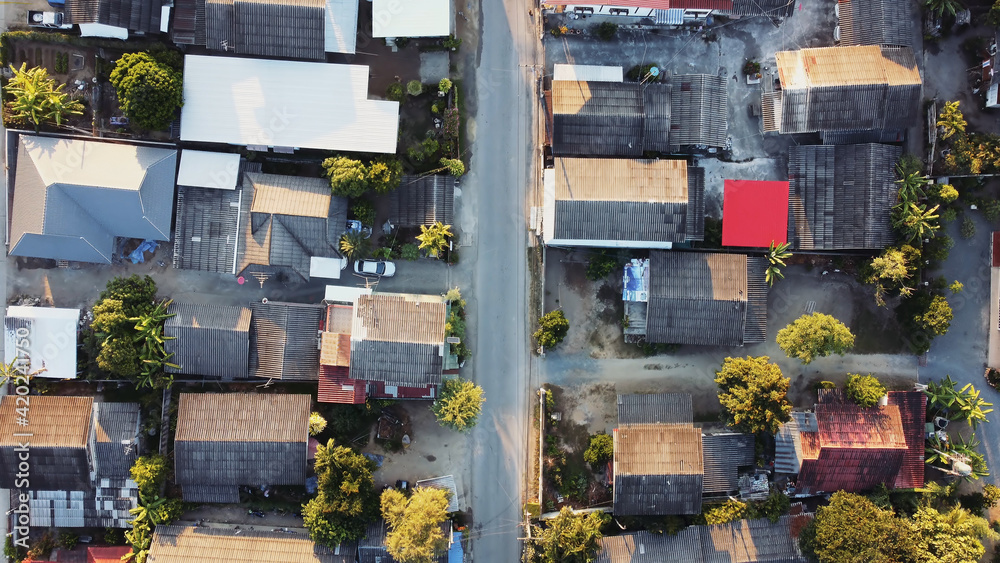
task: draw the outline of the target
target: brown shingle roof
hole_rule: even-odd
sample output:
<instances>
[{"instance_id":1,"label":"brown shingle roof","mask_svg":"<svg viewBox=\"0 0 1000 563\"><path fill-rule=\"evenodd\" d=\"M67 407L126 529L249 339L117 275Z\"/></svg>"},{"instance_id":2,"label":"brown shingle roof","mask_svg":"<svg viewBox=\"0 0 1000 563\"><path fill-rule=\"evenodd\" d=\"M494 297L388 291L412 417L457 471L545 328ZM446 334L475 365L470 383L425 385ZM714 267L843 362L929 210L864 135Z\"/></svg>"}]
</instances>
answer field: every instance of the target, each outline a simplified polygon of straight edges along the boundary
<instances>
[{"instance_id":1,"label":"brown shingle roof","mask_svg":"<svg viewBox=\"0 0 1000 563\"><path fill-rule=\"evenodd\" d=\"M291 442L305 442L307 438L311 399L309 395L229 393L215 393L199 394L181 393L175 441Z\"/></svg>"},{"instance_id":2,"label":"brown shingle roof","mask_svg":"<svg viewBox=\"0 0 1000 563\"><path fill-rule=\"evenodd\" d=\"M359 296L354 308L354 319L351 332L351 340L365 340L422 344L443 344L445 336L446 305L441 297L437 296L393 294L382 293Z\"/></svg>"},{"instance_id":3,"label":"brown shingle roof","mask_svg":"<svg viewBox=\"0 0 1000 563\"><path fill-rule=\"evenodd\" d=\"M53 447L82 448L86 447L89 434L93 404L93 397L31 396L29 405L25 405L23 399L19 405L17 397L8 395L0 401L0 446L15 446L26 441L26 438L14 436L19 433L31 433L30 442L33 447ZM18 421L22 419L15 409L27 407L26 425L19 425Z\"/></svg>"}]
</instances>

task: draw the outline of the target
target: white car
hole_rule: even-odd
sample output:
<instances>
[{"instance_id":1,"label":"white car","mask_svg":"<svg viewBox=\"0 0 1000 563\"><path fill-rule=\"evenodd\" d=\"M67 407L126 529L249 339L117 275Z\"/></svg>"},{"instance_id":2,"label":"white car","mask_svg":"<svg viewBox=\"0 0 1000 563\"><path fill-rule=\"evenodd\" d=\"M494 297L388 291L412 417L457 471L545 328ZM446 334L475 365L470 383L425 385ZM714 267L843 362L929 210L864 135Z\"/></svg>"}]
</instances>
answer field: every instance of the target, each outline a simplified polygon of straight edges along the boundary
<instances>
[{"instance_id":1,"label":"white car","mask_svg":"<svg viewBox=\"0 0 1000 563\"><path fill-rule=\"evenodd\" d=\"M355 273L365 276L384 277L392 277L395 273L395 266L393 262L377 260L357 260L354 265L354 269Z\"/></svg>"}]
</instances>

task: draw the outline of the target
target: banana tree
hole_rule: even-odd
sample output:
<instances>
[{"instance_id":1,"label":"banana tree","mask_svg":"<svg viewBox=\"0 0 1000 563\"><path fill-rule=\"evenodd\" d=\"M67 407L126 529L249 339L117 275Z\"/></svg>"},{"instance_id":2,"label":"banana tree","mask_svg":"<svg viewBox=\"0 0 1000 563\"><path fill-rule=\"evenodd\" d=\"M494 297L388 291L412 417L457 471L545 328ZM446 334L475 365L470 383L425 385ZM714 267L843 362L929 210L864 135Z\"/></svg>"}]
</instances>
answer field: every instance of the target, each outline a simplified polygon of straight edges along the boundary
<instances>
[{"instance_id":1,"label":"banana tree","mask_svg":"<svg viewBox=\"0 0 1000 563\"><path fill-rule=\"evenodd\" d=\"M956 384L948 374L946 377L938 383L929 382L924 390L925 395L927 395L930 404L942 409L950 409L955 402L957 397Z\"/></svg>"},{"instance_id":2,"label":"banana tree","mask_svg":"<svg viewBox=\"0 0 1000 563\"><path fill-rule=\"evenodd\" d=\"M792 256L792 253L787 251L790 245L788 242L784 243L776 244L773 240L766 255L770 265L766 271L765 279L770 287L776 281L784 278L781 268L786 267L784 260Z\"/></svg>"},{"instance_id":3,"label":"banana tree","mask_svg":"<svg viewBox=\"0 0 1000 563\"><path fill-rule=\"evenodd\" d=\"M954 411L950 420L957 420L964 419L973 429L977 428L979 423L984 422L989 422L986 415L994 411L992 408L993 404L984 400L980 396L980 391L974 388L971 383L965 385L956 395L951 408Z\"/></svg>"}]
</instances>

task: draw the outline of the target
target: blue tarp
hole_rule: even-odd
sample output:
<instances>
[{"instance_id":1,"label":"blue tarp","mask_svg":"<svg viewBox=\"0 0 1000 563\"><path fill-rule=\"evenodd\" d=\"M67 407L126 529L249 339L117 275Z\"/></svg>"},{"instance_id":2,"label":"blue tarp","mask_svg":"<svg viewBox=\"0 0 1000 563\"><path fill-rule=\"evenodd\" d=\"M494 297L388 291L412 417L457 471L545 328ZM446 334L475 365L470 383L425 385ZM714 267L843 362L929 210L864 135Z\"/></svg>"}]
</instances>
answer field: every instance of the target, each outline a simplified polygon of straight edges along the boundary
<instances>
[{"instance_id":1,"label":"blue tarp","mask_svg":"<svg viewBox=\"0 0 1000 563\"><path fill-rule=\"evenodd\" d=\"M148 251L155 252L155 251L159 244L155 241L149 240L145 240L129 255L129 259L135 264L144 263L144 252Z\"/></svg>"},{"instance_id":2,"label":"blue tarp","mask_svg":"<svg viewBox=\"0 0 1000 563\"><path fill-rule=\"evenodd\" d=\"M362 455L367 458L371 460L375 463L377 467L381 467L384 460L384 456L376 454L364 453Z\"/></svg>"},{"instance_id":3,"label":"blue tarp","mask_svg":"<svg viewBox=\"0 0 1000 563\"><path fill-rule=\"evenodd\" d=\"M644 302L648 301L648 289L649 281L648 277L649 259L643 260L633 259L624 267L623 284L623 301Z\"/></svg>"},{"instance_id":4,"label":"blue tarp","mask_svg":"<svg viewBox=\"0 0 1000 563\"><path fill-rule=\"evenodd\" d=\"M448 552L448 563L463 563L464 555L463 549L461 541L462 537L462 532L452 532L452 544Z\"/></svg>"}]
</instances>

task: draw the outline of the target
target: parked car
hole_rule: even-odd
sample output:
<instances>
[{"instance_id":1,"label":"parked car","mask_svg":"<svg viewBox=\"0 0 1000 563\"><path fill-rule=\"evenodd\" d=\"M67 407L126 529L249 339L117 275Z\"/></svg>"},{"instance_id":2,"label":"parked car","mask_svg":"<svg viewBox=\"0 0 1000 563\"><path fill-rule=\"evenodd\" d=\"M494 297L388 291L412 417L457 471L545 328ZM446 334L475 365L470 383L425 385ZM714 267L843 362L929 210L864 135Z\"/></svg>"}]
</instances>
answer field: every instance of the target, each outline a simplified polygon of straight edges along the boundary
<instances>
[{"instance_id":1,"label":"parked car","mask_svg":"<svg viewBox=\"0 0 1000 563\"><path fill-rule=\"evenodd\" d=\"M393 262L378 260L359 260L355 262L354 269L355 273L365 276L390 277L395 274L395 266Z\"/></svg>"}]
</instances>

